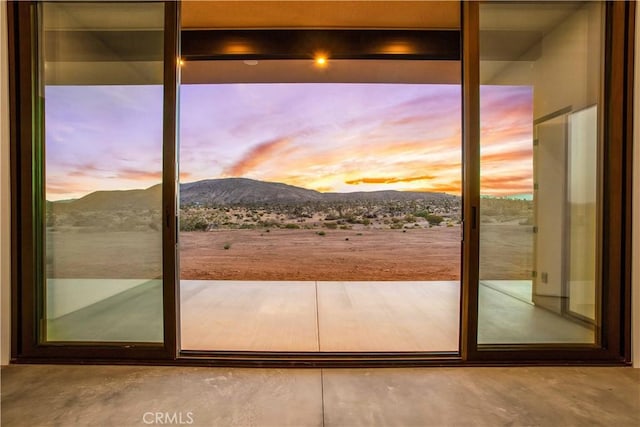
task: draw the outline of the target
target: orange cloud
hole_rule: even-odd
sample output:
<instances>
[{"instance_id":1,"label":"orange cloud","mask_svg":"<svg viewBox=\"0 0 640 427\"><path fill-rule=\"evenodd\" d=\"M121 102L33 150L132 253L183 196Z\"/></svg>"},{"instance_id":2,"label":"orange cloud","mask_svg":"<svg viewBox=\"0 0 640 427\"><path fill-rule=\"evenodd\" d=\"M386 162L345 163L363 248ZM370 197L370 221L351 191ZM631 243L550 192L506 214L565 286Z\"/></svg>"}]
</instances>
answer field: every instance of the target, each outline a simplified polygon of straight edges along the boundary
<instances>
[{"instance_id":1,"label":"orange cloud","mask_svg":"<svg viewBox=\"0 0 640 427\"><path fill-rule=\"evenodd\" d=\"M402 125L419 124L423 124L428 121L425 119L425 115L417 115L413 116L408 116L390 120L385 123L385 125L393 126Z\"/></svg>"},{"instance_id":2,"label":"orange cloud","mask_svg":"<svg viewBox=\"0 0 640 427\"><path fill-rule=\"evenodd\" d=\"M503 143L506 141L531 141L531 145L533 144L532 131L532 126L518 126L516 125L512 127L498 126L486 126L481 129L481 145L486 146Z\"/></svg>"},{"instance_id":3,"label":"orange cloud","mask_svg":"<svg viewBox=\"0 0 640 427\"><path fill-rule=\"evenodd\" d=\"M119 179L148 181L149 180L162 180L162 172L158 171L153 172L131 169L124 169L118 171L115 177ZM85 178L99 178L104 175L105 171L94 167L87 167L66 173L66 177ZM188 179L192 174L188 172L180 172L180 180Z\"/></svg>"},{"instance_id":4,"label":"orange cloud","mask_svg":"<svg viewBox=\"0 0 640 427\"><path fill-rule=\"evenodd\" d=\"M384 184L404 182L409 182L425 180L430 180L435 177L431 175L422 175L424 176L408 177L404 178L388 177L367 177L351 180L344 181L347 184L355 185L362 184Z\"/></svg>"},{"instance_id":5,"label":"orange cloud","mask_svg":"<svg viewBox=\"0 0 640 427\"><path fill-rule=\"evenodd\" d=\"M276 152L290 143L290 138L277 138L261 143L252 149L239 160L222 173L226 176L241 176L273 157Z\"/></svg>"},{"instance_id":6,"label":"orange cloud","mask_svg":"<svg viewBox=\"0 0 640 427\"><path fill-rule=\"evenodd\" d=\"M58 183L51 182L47 182L46 189L47 200L49 195L66 195L76 193L81 193L85 194L91 191L86 185L68 182Z\"/></svg>"},{"instance_id":7,"label":"orange cloud","mask_svg":"<svg viewBox=\"0 0 640 427\"><path fill-rule=\"evenodd\" d=\"M152 172L133 169L122 169L118 171L116 178L120 179L131 180L139 180L143 181L154 180L162 180L162 171L156 171Z\"/></svg>"},{"instance_id":8,"label":"orange cloud","mask_svg":"<svg viewBox=\"0 0 640 427\"><path fill-rule=\"evenodd\" d=\"M80 177L78 178L101 176L105 173L105 169L99 168L93 164L79 165L72 165L58 164L59 170L64 171L65 175L69 177ZM73 170L68 170L72 168L76 168Z\"/></svg>"},{"instance_id":9,"label":"orange cloud","mask_svg":"<svg viewBox=\"0 0 640 427\"><path fill-rule=\"evenodd\" d=\"M428 170L432 179L434 179L439 176L446 175L453 173L462 173L462 165L461 161L453 162L448 161L438 162L430 162L423 160L402 161L394 163L393 166L401 170L416 172Z\"/></svg>"},{"instance_id":10,"label":"orange cloud","mask_svg":"<svg viewBox=\"0 0 640 427\"><path fill-rule=\"evenodd\" d=\"M523 193L531 193L533 190L533 183L532 174L529 172L525 172L518 174L510 174L486 176L482 176L480 182L481 194L500 195L507 195Z\"/></svg>"},{"instance_id":11,"label":"orange cloud","mask_svg":"<svg viewBox=\"0 0 640 427\"><path fill-rule=\"evenodd\" d=\"M437 152L441 153L446 151L454 154L461 153L461 135L456 135L448 138L417 140L395 141L390 141L373 148L374 154L383 158L387 156L397 155L412 156L416 154L425 154Z\"/></svg>"},{"instance_id":12,"label":"orange cloud","mask_svg":"<svg viewBox=\"0 0 640 427\"><path fill-rule=\"evenodd\" d=\"M533 153L533 147L529 148L513 151L509 151L486 154L481 155L481 162L485 163L490 162L507 162L519 160L523 160L532 159Z\"/></svg>"},{"instance_id":13,"label":"orange cloud","mask_svg":"<svg viewBox=\"0 0 640 427\"><path fill-rule=\"evenodd\" d=\"M332 187L326 186L319 186L321 187L316 187L315 190L321 192L330 192L334 190Z\"/></svg>"},{"instance_id":14,"label":"orange cloud","mask_svg":"<svg viewBox=\"0 0 640 427\"><path fill-rule=\"evenodd\" d=\"M406 191L429 192L436 192L456 194L460 194L462 187L461 180L452 180L446 183L434 183L428 187L406 190Z\"/></svg>"}]
</instances>

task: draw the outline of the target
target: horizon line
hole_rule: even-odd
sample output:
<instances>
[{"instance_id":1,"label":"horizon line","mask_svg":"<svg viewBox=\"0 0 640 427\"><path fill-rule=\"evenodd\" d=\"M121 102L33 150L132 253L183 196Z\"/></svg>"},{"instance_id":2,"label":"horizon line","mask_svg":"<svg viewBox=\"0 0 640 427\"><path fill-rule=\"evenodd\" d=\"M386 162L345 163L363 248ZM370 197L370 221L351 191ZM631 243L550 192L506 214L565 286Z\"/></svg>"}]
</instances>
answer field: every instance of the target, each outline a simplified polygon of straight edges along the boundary
<instances>
[{"instance_id":1,"label":"horizon line","mask_svg":"<svg viewBox=\"0 0 640 427\"><path fill-rule=\"evenodd\" d=\"M366 193L372 193L390 191L409 193L423 193L442 194L461 198L463 194L454 193L450 192L424 189L401 189L373 190L369 191L365 190L358 190L342 192L336 191L321 191L317 190L277 181L266 181L244 177L228 177L224 178L207 178L195 181L185 182L179 182L179 185L192 184L205 181L225 180L234 179L239 179L263 183L286 185L292 187L317 192L321 194L343 194ZM48 202L68 202L78 200L95 193L100 192L114 192L137 191L146 191L163 183L161 182L143 188L118 189L112 190L95 190L88 192L81 196L73 198L55 199L54 200L44 199ZM523 193L518 193L503 195L480 195L481 198L495 198L508 199L531 200L533 197L533 193Z\"/></svg>"}]
</instances>

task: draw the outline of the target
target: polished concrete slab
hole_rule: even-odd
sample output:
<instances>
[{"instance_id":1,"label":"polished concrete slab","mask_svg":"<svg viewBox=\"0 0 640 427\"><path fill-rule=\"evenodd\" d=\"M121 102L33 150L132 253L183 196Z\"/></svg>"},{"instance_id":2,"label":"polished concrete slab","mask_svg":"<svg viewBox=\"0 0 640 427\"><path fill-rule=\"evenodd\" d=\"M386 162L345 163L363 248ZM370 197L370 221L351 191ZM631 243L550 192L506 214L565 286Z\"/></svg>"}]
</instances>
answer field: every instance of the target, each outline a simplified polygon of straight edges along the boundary
<instances>
[{"instance_id":1,"label":"polished concrete slab","mask_svg":"<svg viewBox=\"0 0 640 427\"><path fill-rule=\"evenodd\" d=\"M319 346L321 351L389 351L454 352L458 351L460 283L456 281L351 282L322 282L318 281L318 312Z\"/></svg>"},{"instance_id":2,"label":"polished concrete slab","mask_svg":"<svg viewBox=\"0 0 640 427\"><path fill-rule=\"evenodd\" d=\"M217 350L300 351L318 351L318 342L316 292L315 282L305 281L274 281L274 282L182 280L180 285L181 295L181 340L183 349L194 350Z\"/></svg>"},{"instance_id":3,"label":"polished concrete slab","mask_svg":"<svg viewBox=\"0 0 640 427\"><path fill-rule=\"evenodd\" d=\"M366 281L362 282L316 281L235 281L183 280L180 285L181 307L181 337L183 349L196 350L279 351L385 351L457 351L459 332L460 282L454 281ZM47 340L54 341L128 341L161 342L163 338L161 281L148 281L47 321ZM528 283L505 281L482 282L479 288L479 343L593 343L595 335L592 327L559 315L525 300Z\"/></svg>"},{"instance_id":4,"label":"polished concrete slab","mask_svg":"<svg viewBox=\"0 0 640 427\"><path fill-rule=\"evenodd\" d=\"M164 338L163 333L163 309L162 280L150 280L126 289L60 316L47 319L46 339L51 342L61 341L63 342L88 341L162 342ZM104 286L111 287L111 281L101 281ZM94 286L97 282L89 281L86 286Z\"/></svg>"},{"instance_id":5,"label":"polished concrete slab","mask_svg":"<svg viewBox=\"0 0 640 427\"><path fill-rule=\"evenodd\" d=\"M481 280L480 285L490 288L503 293L508 296L514 297L530 304L533 304L533 299L532 295L533 293L532 286L533 288L532 280Z\"/></svg>"},{"instance_id":6,"label":"polished concrete slab","mask_svg":"<svg viewBox=\"0 0 640 427\"><path fill-rule=\"evenodd\" d=\"M205 426L481 426L604 426L628 427L640 425L640 369L592 367L448 368L394 369L316 369L300 370L162 367L13 365L1 369L1 423L2 427L43 426L138 426L163 424Z\"/></svg>"},{"instance_id":7,"label":"polished concrete slab","mask_svg":"<svg viewBox=\"0 0 640 427\"><path fill-rule=\"evenodd\" d=\"M181 280L181 337L183 349L192 350L289 351L333 351L338 352L361 351L443 351L456 352L458 348L459 326L459 281L383 282L366 281L362 282L314 281L298 282Z\"/></svg>"},{"instance_id":8,"label":"polished concrete slab","mask_svg":"<svg viewBox=\"0 0 640 427\"><path fill-rule=\"evenodd\" d=\"M480 285L479 290L478 315L478 344L554 343L595 344L595 331L593 327L570 319L512 296L488 286Z\"/></svg>"},{"instance_id":9,"label":"polished concrete slab","mask_svg":"<svg viewBox=\"0 0 640 427\"><path fill-rule=\"evenodd\" d=\"M220 426L322 426L322 388L320 371L314 370L225 369L199 368L107 366L44 366L11 366L1 368L1 425L5 427L68 426L108 426L121 427L165 424L169 425Z\"/></svg>"},{"instance_id":10,"label":"polished concrete slab","mask_svg":"<svg viewBox=\"0 0 640 427\"><path fill-rule=\"evenodd\" d=\"M325 426L488 426L564 426L634 426L640 424L640 370L616 368L564 368L452 368L357 370L345 370L325 371L323 377Z\"/></svg>"},{"instance_id":11,"label":"polished concrete slab","mask_svg":"<svg viewBox=\"0 0 640 427\"><path fill-rule=\"evenodd\" d=\"M344 352L370 351L399 352L454 352L458 349L460 306L460 283L456 281L317 281L297 282L181 280L181 318L182 348L192 350L293 351L321 351ZM594 329L539 307L526 300L526 294L531 292L531 281L483 281L480 286L479 305L479 342L489 344L536 343L594 343Z\"/></svg>"}]
</instances>

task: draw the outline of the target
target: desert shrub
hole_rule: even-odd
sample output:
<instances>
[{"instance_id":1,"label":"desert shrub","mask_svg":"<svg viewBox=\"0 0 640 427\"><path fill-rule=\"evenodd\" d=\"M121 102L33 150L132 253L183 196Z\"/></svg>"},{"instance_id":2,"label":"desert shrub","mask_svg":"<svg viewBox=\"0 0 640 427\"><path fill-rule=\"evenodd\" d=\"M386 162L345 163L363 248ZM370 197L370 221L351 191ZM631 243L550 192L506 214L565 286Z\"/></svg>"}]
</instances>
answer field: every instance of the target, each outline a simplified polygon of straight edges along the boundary
<instances>
[{"instance_id":1,"label":"desert shrub","mask_svg":"<svg viewBox=\"0 0 640 427\"><path fill-rule=\"evenodd\" d=\"M406 215L404 219L406 221L404 222L412 223L416 221L416 217L412 215Z\"/></svg>"},{"instance_id":2,"label":"desert shrub","mask_svg":"<svg viewBox=\"0 0 640 427\"><path fill-rule=\"evenodd\" d=\"M263 227L277 227L278 225L279 224L275 221L271 220L268 220L264 221L260 221L258 222L258 226Z\"/></svg>"},{"instance_id":3,"label":"desert shrub","mask_svg":"<svg viewBox=\"0 0 640 427\"><path fill-rule=\"evenodd\" d=\"M331 229L337 229L338 225L336 222L325 222L324 225L326 228Z\"/></svg>"},{"instance_id":4,"label":"desert shrub","mask_svg":"<svg viewBox=\"0 0 640 427\"><path fill-rule=\"evenodd\" d=\"M432 214L429 214L426 218L430 225L439 225L443 220L444 222L444 218L440 216Z\"/></svg>"},{"instance_id":5,"label":"desert shrub","mask_svg":"<svg viewBox=\"0 0 640 427\"><path fill-rule=\"evenodd\" d=\"M318 231L316 234L320 236L324 236L327 234L323 231Z\"/></svg>"},{"instance_id":6,"label":"desert shrub","mask_svg":"<svg viewBox=\"0 0 640 427\"><path fill-rule=\"evenodd\" d=\"M296 224L292 223L287 223L284 228L287 229L300 229L300 226Z\"/></svg>"},{"instance_id":7,"label":"desert shrub","mask_svg":"<svg viewBox=\"0 0 640 427\"><path fill-rule=\"evenodd\" d=\"M223 247L226 251L227 250L231 248L231 244L229 243L225 243Z\"/></svg>"},{"instance_id":8,"label":"desert shrub","mask_svg":"<svg viewBox=\"0 0 640 427\"><path fill-rule=\"evenodd\" d=\"M427 218L430 214L430 212L426 210L421 210L423 211L417 211L412 214L416 217L421 217L427 219Z\"/></svg>"},{"instance_id":9,"label":"desert shrub","mask_svg":"<svg viewBox=\"0 0 640 427\"><path fill-rule=\"evenodd\" d=\"M94 225L94 222L92 218L88 215L79 215L78 217L74 218L73 225L73 226L78 227L85 227Z\"/></svg>"},{"instance_id":10,"label":"desert shrub","mask_svg":"<svg viewBox=\"0 0 640 427\"><path fill-rule=\"evenodd\" d=\"M180 231L205 231L208 227L208 223L204 218L192 216L180 216Z\"/></svg>"}]
</instances>

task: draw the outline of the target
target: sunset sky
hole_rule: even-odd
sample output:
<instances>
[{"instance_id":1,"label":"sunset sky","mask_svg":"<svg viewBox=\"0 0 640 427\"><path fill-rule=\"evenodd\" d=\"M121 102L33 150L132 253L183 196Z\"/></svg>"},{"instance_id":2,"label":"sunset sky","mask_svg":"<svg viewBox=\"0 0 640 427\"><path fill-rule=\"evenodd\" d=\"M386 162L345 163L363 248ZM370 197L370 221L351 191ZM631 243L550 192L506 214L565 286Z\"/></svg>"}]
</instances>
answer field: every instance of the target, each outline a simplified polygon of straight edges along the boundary
<instances>
[{"instance_id":1,"label":"sunset sky","mask_svg":"<svg viewBox=\"0 0 640 427\"><path fill-rule=\"evenodd\" d=\"M459 85L355 84L222 84L218 85L182 85L180 96L180 166L182 183L210 178L241 177L286 183L320 191L370 191L387 189L460 193L461 172L461 94ZM78 197L97 190L145 188L161 181L162 89L156 86L48 86L46 90L46 134L47 200L56 200ZM528 87L486 86L481 88L482 134L482 194L498 196L532 193L532 90Z\"/></svg>"}]
</instances>

